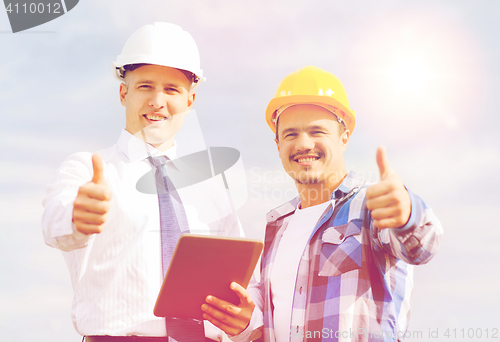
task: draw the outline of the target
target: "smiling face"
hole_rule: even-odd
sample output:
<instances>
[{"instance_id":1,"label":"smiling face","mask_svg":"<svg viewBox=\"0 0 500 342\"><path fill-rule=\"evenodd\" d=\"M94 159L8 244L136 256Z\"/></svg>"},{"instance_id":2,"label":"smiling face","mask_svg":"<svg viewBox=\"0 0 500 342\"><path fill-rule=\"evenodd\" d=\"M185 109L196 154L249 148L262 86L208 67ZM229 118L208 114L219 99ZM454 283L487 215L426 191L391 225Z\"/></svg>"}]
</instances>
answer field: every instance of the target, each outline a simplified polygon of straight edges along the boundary
<instances>
[{"instance_id":1,"label":"smiling face","mask_svg":"<svg viewBox=\"0 0 500 342\"><path fill-rule=\"evenodd\" d=\"M186 113L190 110L195 98L195 94L189 91L191 83L180 70L168 67L155 65L145 65L126 73L125 84L120 84L120 98L122 105L126 107L126 130L161 150L169 149L173 144L175 135L181 127Z\"/></svg>"},{"instance_id":2,"label":"smiling face","mask_svg":"<svg viewBox=\"0 0 500 342\"><path fill-rule=\"evenodd\" d=\"M285 170L294 180L298 186L314 186L319 185L323 188L333 191L340 183L347 174L343 157L343 153L347 146L350 132L347 130L339 135L339 124L334 115L324 108L313 105L295 105L285 110L279 117L278 134L279 140L276 140L280 158Z\"/></svg>"}]
</instances>

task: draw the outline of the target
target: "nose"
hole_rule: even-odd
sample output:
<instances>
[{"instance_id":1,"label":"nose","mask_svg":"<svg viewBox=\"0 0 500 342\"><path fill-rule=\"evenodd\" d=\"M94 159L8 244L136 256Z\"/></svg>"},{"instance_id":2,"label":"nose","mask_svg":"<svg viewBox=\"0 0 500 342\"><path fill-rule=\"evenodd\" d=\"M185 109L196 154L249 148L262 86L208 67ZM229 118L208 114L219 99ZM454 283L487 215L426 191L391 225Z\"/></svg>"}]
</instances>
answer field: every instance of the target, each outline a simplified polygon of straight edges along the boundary
<instances>
[{"instance_id":1,"label":"nose","mask_svg":"<svg viewBox=\"0 0 500 342\"><path fill-rule=\"evenodd\" d=\"M307 133L303 132L304 133L299 134L296 141L295 149L299 152L306 152L314 149L315 144L313 139Z\"/></svg>"},{"instance_id":2,"label":"nose","mask_svg":"<svg viewBox=\"0 0 500 342\"><path fill-rule=\"evenodd\" d=\"M159 110L164 108L166 105L166 95L162 92L158 91L153 93L149 101L149 106L154 108L155 110Z\"/></svg>"}]
</instances>

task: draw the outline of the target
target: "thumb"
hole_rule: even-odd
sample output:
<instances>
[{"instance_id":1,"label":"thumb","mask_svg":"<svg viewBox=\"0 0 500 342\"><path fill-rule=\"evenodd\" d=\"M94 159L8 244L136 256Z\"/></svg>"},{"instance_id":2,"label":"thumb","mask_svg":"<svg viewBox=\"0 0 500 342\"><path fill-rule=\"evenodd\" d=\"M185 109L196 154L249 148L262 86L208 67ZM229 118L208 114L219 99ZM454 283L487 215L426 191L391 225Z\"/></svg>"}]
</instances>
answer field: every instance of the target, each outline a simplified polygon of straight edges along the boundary
<instances>
[{"instance_id":1,"label":"thumb","mask_svg":"<svg viewBox=\"0 0 500 342\"><path fill-rule=\"evenodd\" d=\"M246 305L247 305L252 301L246 289L239 284L235 282L233 282L230 284L230 288L236 293L240 300L241 304Z\"/></svg>"},{"instance_id":2,"label":"thumb","mask_svg":"<svg viewBox=\"0 0 500 342\"><path fill-rule=\"evenodd\" d=\"M385 147L383 146L379 146L376 153L376 159L380 174L380 179L382 180L386 178L391 171L392 170L389 164L387 156Z\"/></svg>"},{"instance_id":3,"label":"thumb","mask_svg":"<svg viewBox=\"0 0 500 342\"><path fill-rule=\"evenodd\" d=\"M101 157L98 153L94 153L92 157L93 171L93 175L92 182L96 184L106 184L103 172L103 162Z\"/></svg>"}]
</instances>

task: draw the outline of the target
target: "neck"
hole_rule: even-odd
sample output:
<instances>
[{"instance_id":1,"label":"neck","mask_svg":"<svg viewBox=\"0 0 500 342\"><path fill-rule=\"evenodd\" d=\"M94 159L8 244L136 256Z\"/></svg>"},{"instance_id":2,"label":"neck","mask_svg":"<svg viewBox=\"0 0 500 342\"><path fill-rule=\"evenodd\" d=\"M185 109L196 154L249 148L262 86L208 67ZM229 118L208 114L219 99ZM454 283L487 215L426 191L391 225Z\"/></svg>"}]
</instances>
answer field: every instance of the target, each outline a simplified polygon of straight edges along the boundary
<instances>
[{"instance_id":1,"label":"neck","mask_svg":"<svg viewBox=\"0 0 500 342\"><path fill-rule=\"evenodd\" d=\"M143 141L148 144L152 146L158 150L163 152L163 151L167 150L173 146L174 144L174 140L175 136L173 136L164 141L157 143L152 142L147 140L154 140L154 138L149 139L144 131L144 129L142 129L135 133L132 133L127 127L126 130L127 131Z\"/></svg>"},{"instance_id":2,"label":"neck","mask_svg":"<svg viewBox=\"0 0 500 342\"><path fill-rule=\"evenodd\" d=\"M301 209L307 208L313 206L329 201L334 190L337 189L347 175L347 171L345 171L336 177L331 176L324 182L315 183L311 184L306 184L296 183L296 187L299 193L300 198L301 202Z\"/></svg>"},{"instance_id":3,"label":"neck","mask_svg":"<svg viewBox=\"0 0 500 342\"><path fill-rule=\"evenodd\" d=\"M154 147L158 150L163 152L163 151L167 150L173 146L174 145L174 141L172 139L171 141L167 141L163 143L157 144L150 143L150 145Z\"/></svg>"}]
</instances>

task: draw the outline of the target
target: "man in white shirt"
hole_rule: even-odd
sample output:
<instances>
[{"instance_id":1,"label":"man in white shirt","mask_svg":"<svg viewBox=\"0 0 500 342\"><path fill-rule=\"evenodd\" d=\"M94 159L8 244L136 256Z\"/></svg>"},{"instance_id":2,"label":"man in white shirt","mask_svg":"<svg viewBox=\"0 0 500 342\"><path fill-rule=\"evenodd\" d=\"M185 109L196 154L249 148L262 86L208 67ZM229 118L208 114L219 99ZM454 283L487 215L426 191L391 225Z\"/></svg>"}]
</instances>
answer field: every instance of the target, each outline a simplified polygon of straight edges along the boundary
<instances>
[{"instance_id":1,"label":"man in white shirt","mask_svg":"<svg viewBox=\"0 0 500 342\"><path fill-rule=\"evenodd\" d=\"M167 156L176 168L177 147L173 139L183 125L184 117L192 108L195 98L195 88L203 79L197 46L192 37L175 24L155 23L140 28L129 39L114 64L117 78L123 82L120 86L120 101L126 109L126 126L116 145L96 153L77 153L67 158L58 170L55 181L47 186L47 195L43 202L44 208L42 227L46 243L62 250L70 272L74 293L72 316L76 330L90 342L123 341L168 341L165 320L154 316L153 309L163 280L159 206L156 192L149 193L139 186L144 176L155 173L148 157ZM180 227L183 232L241 237L242 231L225 189L212 179L177 189L187 217L188 227ZM221 331L205 321L205 333L207 337L218 340L222 338Z\"/></svg>"}]
</instances>

